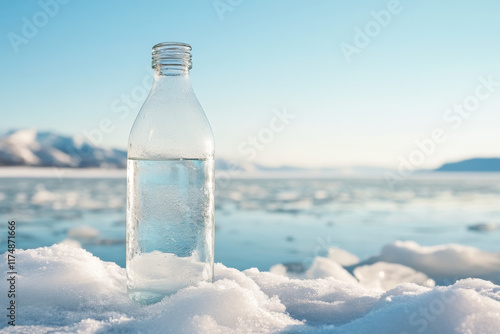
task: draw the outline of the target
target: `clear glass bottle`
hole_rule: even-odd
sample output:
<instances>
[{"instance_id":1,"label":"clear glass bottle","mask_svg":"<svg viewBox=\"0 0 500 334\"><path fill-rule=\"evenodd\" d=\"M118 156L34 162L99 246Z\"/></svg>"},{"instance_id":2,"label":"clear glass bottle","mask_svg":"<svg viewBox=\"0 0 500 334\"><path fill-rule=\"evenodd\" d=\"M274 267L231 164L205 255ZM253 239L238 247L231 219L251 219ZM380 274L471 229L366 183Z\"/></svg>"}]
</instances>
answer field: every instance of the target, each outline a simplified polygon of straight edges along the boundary
<instances>
[{"instance_id":1,"label":"clear glass bottle","mask_svg":"<svg viewBox=\"0 0 500 334\"><path fill-rule=\"evenodd\" d=\"M183 43L170 42L154 45L152 53L152 66L154 70L154 84L136 119L129 136L127 174L127 254L126 263L128 291L131 298L143 304L150 304L159 301L165 296L201 281L213 281L214 246L214 141L211 128L190 84L189 73L191 66L191 46Z\"/></svg>"}]
</instances>

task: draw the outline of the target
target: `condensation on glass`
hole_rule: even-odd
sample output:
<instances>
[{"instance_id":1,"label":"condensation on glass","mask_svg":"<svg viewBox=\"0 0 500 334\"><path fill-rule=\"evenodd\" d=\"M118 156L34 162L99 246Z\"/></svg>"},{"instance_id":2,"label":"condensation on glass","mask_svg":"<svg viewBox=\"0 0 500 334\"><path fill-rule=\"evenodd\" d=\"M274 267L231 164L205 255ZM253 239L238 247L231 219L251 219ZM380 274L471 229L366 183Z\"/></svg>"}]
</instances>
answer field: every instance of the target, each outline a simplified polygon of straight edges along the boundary
<instances>
[{"instance_id":1,"label":"condensation on glass","mask_svg":"<svg viewBox=\"0 0 500 334\"><path fill-rule=\"evenodd\" d=\"M152 66L154 70L154 82L150 93L137 116L129 137L127 175L127 251L126 258L127 284L130 297L143 304L154 303L182 288L204 281L213 282L214 244L214 141L211 128L204 112L197 99L190 83L189 72L191 68L191 46L184 43L169 42L154 45L152 55Z\"/></svg>"}]
</instances>

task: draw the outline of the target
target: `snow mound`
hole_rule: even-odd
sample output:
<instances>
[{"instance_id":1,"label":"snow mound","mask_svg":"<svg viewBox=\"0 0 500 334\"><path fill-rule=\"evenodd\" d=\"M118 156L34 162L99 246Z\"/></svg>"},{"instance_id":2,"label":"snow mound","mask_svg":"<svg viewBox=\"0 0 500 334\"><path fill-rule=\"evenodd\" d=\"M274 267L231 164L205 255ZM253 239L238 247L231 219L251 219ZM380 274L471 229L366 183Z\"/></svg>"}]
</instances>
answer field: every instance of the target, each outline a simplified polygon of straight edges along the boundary
<instances>
[{"instance_id":1,"label":"snow mound","mask_svg":"<svg viewBox=\"0 0 500 334\"><path fill-rule=\"evenodd\" d=\"M99 231L96 229L90 226L78 226L72 228L68 230L68 237L76 239L94 239L98 237L99 237Z\"/></svg>"},{"instance_id":2,"label":"snow mound","mask_svg":"<svg viewBox=\"0 0 500 334\"><path fill-rule=\"evenodd\" d=\"M65 238L67 239L63 239L59 244L64 244L64 245L76 248L82 248L82 246L80 242L76 240L69 238Z\"/></svg>"},{"instance_id":3,"label":"snow mound","mask_svg":"<svg viewBox=\"0 0 500 334\"><path fill-rule=\"evenodd\" d=\"M490 253L482 251L477 248L454 244L431 246L421 246L415 242L411 241L397 241L397 242L384 246L379 255L367 261L369 263L374 263L380 261L401 264L423 273L433 279L440 285L450 284L456 280L471 277L480 278L500 284L500 254Z\"/></svg>"},{"instance_id":4,"label":"snow mound","mask_svg":"<svg viewBox=\"0 0 500 334\"><path fill-rule=\"evenodd\" d=\"M428 278L425 274L418 272L411 268L402 265L382 262L378 262L372 265L368 265L357 267L354 271L354 275L362 285L368 288L378 290L389 290L396 287L398 285L404 283L412 283L424 286L432 287L436 284L433 280Z\"/></svg>"},{"instance_id":5,"label":"snow mound","mask_svg":"<svg viewBox=\"0 0 500 334\"><path fill-rule=\"evenodd\" d=\"M481 279L466 279L449 286L425 287L410 283L400 284L386 292L363 285L363 281L381 270L401 277L411 272L406 267L384 263L358 267L357 275L364 274L360 284L353 276L340 277L338 263L326 258L314 262L309 275L316 275L328 265L335 262L333 272L337 277L299 279L251 269L242 272L216 263L214 283L201 283L196 286L185 288L153 305L141 306L130 300L125 287L125 270L113 263L104 262L82 249L59 244L50 247L16 251L16 261L18 270L16 301L17 318L15 327L10 326L4 321L0 323L0 331L8 333L76 333L277 333L419 333L497 333L500 326L500 286ZM7 272L5 253L0 264L1 272ZM0 288L7 291L7 280L1 280ZM414 271L409 277L416 277ZM451 246L443 246L444 251Z\"/></svg>"},{"instance_id":6,"label":"snow mound","mask_svg":"<svg viewBox=\"0 0 500 334\"><path fill-rule=\"evenodd\" d=\"M312 266L303 273L297 273L289 272L284 264L279 264L271 267L270 272L274 274L279 275L285 276L290 278L305 279L313 279L331 277L341 281L350 283L357 284L358 282L350 273L339 264L332 260L328 258L320 257L316 257L313 261Z\"/></svg>"},{"instance_id":7,"label":"snow mound","mask_svg":"<svg viewBox=\"0 0 500 334\"><path fill-rule=\"evenodd\" d=\"M250 269L243 272L248 276L254 280L266 295L277 295L281 302L286 306L286 310L293 318L301 320L312 326L327 325L341 325L347 323L365 315L377 302L380 296L380 293L368 290L356 284L343 282L331 277L311 280L292 279L266 272L260 272L256 269Z\"/></svg>"},{"instance_id":8,"label":"snow mound","mask_svg":"<svg viewBox=\"0 0 500 334\"><path fill-rule=\"evenodd\" d=\"M16 301L18 306L17 326L5 328L13 332L44 333L48 331L93 333L103 331L157 333L195 333L244 332L266 333L276 331L291 325L297 325L302 323L285 314L285 308L276 297L270 297L263 293L255 283L241 272L218 264L216 268L218 273L214 284L207 283L185 289L155 305L141 306L130 300L127 294L125 270L113 263L102 261L84 250L59 244L54 246L29 250L20 250L17 254L19 291ZM0 270L6 272L6 254L4 254ZM1 288L7 292L6 281L2 279ZM7 322L2 322L0 326L5 326Z\"/></svg>"},{"instance_id":9,"label":"snow mound","mask_svg":"<svg viewBox=\"0 0 500 334\"><path fill-rule=\"evenodd\" d=\"M359 263L359 258L355 255L342 249L335 247L330 247L328 253L328 258L334 261L343 266L350 266Z\"/></svg>"}]
</instances>

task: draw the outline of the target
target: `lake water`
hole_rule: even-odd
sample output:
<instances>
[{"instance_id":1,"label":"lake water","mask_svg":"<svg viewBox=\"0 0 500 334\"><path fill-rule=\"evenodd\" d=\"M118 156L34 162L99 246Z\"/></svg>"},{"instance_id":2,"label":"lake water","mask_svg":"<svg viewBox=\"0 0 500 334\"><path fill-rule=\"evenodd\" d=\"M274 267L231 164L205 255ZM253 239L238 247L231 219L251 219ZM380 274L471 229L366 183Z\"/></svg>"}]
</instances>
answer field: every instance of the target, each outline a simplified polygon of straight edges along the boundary
<instances>
[{"instance_id":1,"label":"lake water","mask_svg":"<svg viewBox=\"0 0 500 334\"><path fill-rule=\"evenodd\" d=\"M364 258L377 254L382 246L396 240L413 240L422 245L453 243L474 246L487 251L500 252L500 230L494 228L500 221L500 174L469 174L465 175L431 174L400 182L394 190L381 178L300 178L290 179L254 178L226 180L217 187L216 206L215 261L239 269L254 267L264 270L277 263L299 262L307 265L315 255L325 255L330 246L337 246ZM125 221L126 181L124 177L74 177L60 178L54 177L0 177L0 226L0 247L6 251L7 221L15 219L17 223L17 248L33 248L51 245L62 241L71 242L77 241L81 246L102 259L125 266ZM469 227L480 224L489 224L489 231Z\"/></svg>"}]
</instances>

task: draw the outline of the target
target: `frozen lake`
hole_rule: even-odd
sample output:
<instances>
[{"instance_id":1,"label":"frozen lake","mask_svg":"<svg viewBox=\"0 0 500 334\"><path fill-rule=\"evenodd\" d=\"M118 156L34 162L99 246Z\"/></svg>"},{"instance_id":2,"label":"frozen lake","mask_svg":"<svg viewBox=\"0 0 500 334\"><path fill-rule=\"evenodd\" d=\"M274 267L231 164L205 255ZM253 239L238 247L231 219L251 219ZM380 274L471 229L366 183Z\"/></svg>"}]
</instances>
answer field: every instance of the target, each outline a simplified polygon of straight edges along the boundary
<instances>
[{"instance_id":1,"label":"frozen lake","mask_svg":"<svg viewBox=\"0 0 500 334\"><path fill-rule=\"evenodd\" d=\"M377 254L383 245L399 240L412 240L422 245L433 245L451 243L473 246L486 251L499 252L498 240L500 232L496 227L500 222L500 174L470 174L466 175L434 174L406 180L392 190L384 179L368 178L355 178L235 179L218 183L216 197L215 261L240 270L255 267L263 271L278 263L300 263L307 267L315 256L326 255L329 248L335 246L346 250L364 259ZM123 171L104 173L92 172L72 176L71 172L61 178L55 173L29 177L6 173L0 179L0 224L5 225L9 219L17 221L19 248L35 248L61 242L77 242L85 249L105 261L112 261L123 267L125 262L125 180ZM0 235L0 247L6 248L5 235Z\"/></svg>"}]
</instances>

